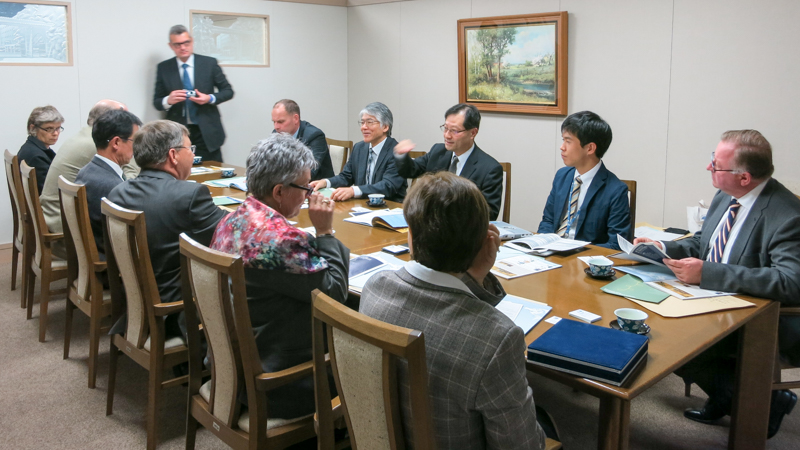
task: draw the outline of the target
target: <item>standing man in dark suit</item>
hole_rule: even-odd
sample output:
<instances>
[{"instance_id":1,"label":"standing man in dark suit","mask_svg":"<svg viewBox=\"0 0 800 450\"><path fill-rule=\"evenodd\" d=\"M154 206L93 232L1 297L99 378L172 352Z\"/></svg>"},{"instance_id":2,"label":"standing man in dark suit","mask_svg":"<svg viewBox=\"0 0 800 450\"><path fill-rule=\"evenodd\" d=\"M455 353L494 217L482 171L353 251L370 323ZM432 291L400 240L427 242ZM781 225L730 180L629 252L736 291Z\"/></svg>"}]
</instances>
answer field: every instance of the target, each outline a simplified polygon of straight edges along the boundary
<instances>
[{"instance_id":1,"label":"standing man in dark suit","mask_svg":"<svg viewBox=\"0 0 800 450\"><path fill-rule=\"evenodd\" d=\"M94 121L92 128L92 136L97 152L93 158L77 174L75 183L85 185L91 226L98 251L104 259L103 218L101 211L101 199L108 196L111 190L126 179L122 167L130 163L133 156L133 141L132 137L143 123L136 116L126 110L114 109L104 113Z\"/></svg>"},{"instance_id":2,"label":"standing man in dark suit","mask_svg":"<svg viewBox=\"0 0 800 450\"><path fill-rule=\"evenodd\" d=\"M598 115L588 110L569 115L562 124L561 158L566 166L557 171L537 233L555 233L564 238L587 241L599 246L615 249L619 249L617 234L629 240L632 236L627 186L608 170L601 160L613 140L610 126Z\"/></svg>"},{"instance_id":3,"label":"standing man in dark suit","mask_svg":"<svg viewBox=\"0 0 800 450\"><path fill-rule=\"evenodd\" d=\"M209 245L216 226L226 213L215 205L206 185L186 181L190 174L194 156L188 130L184 126L168 120L161 120L147 123L134 135L133 150L136 161L142 170L137 178L120 183L108 195L108 200L123 207L144 212L151 263L162 302L172 302L181 300L179 245L179 235L184 232L204 245ZM184 335L177 327L177 318L165 322L167 334L171 336ZM181 328L185 325L181 320Z\"/></svg>"},{"instance_id":4,"label":"standing man in dark suit","mask_svg":"<svg viewBox=\"0 0 800 450\"><path fill-rule=\"evenodd\" d=\"M331 197L336 201L344 201L354 197L362 198L372 194L384 194L387 200L402 202L406 192L406 180L398 174L392 154L397 142L391 135L393 124L393 115L387 106L379 102L369 103L361 112L359 122L364 141L355 144L351 155L341 173L335 177L311 183L315 190L329 187L336 189Z\"/></svg>"},{"instance_id":5,"label":"standing man in dark suit","mask_svg":"<svg viewBox=\"0 0 800 450\"><path fill-rule=\"evenodd\" d=\"M325 135L320 129L307 122L300 119L300 109L298 104L292 100L282 99L275 103L272 112L272 119L274 126L273 133L278 132L291 135L305 144L312 152L318 164L311 174L311 181L335 176Z\"/></svg>"},{"instance_id":6,"label":"standing man in dark suit","mask_svg":"<svg viewBox=\"0 0 800 450\"><path fill-rule=\"evenodd\" d=\"M656 243L672 258L663 261L673 271L679 280L705 289L741 293L770 299L792 306L800 306L800 200L780 183L771 177L774 170L771 145L757 130L737 130L724 133L707 167L711 173L713 186L719 189L712 202L701 230L689 239ZM716 344L675 372L686 381L698 384L709 396L702 409L688 409L683 413L689 419L704 423L712 423L730 413L737 362L738 331ZM778 336L780 356L794 365L800 365L800 316L780 317ZM772 391L768 433L770 438L777 433L784 415L790 413L797 401L797 395L788 390ZM645 238L637 238L635 243L652 241Z\"/></svg>"},{"instance_id":7,"label":"standing man in dark suit","mask_svg":"<svg viewBox=\"0 0 800 450\"><path fill-rule=\"evenodd\" d=\"M474 141L479 129L481 117L477 107L467 104L458 104L445 111L445 123L439 127L444 132L444 143L434 145L427 154L412 160L407 153L414 149L414 144L408 140L400 142L394 149L395 161L399 175L405 178L416 178L425 173L445 170L473 181L482 192L490 208L489 220L496 220L500 211L503 177L502 166L492 157L480 149Z\"/></svg>"},{"instance_id":8,"label":"standing man in dark suit","mask_svg":"<svg viewBox=\"0 0 800 450\"><path fill-rule=\"evenodd\" d=\"M206 56L193 54L193 38L183 25L175 25L169 30L170 47L177 57L160 62L157 68L156 82L153 103L156 109L167 112L166 118L184 125L189 129L191 142L197 147L197 155L206 160L222 161L221 147L225 139L225 135L217 105L229 100L233 97L234 93L216 59Z\"/></svg>"}]
</instances>

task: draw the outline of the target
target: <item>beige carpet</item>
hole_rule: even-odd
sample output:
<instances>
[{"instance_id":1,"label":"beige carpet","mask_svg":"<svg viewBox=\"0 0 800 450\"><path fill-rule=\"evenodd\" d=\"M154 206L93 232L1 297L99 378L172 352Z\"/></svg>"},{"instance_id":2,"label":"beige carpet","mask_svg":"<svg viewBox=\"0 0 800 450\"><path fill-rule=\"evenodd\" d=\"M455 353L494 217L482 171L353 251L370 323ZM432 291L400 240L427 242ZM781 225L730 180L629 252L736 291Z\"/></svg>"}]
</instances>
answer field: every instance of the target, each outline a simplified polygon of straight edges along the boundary
<instances>
[{"instance_id":1,"label":"beige carpet","mask_svg":"<svg viewBox=\"0 0 800 450\"><path fill-rule=\"evenodd\" d=\"M38 287L33 319L26 322L24 310L19 308L19 290L10 291L10 265L7 258L0 258L0 377L0 424L3 429L0 448L19 449L82 449L109 445L115 449L140 449L145 447L145 429L144 412L147 399L146 372L127 358L120 357L114 414L105 416L109 338L101 339L97 389L87 389L88 321L79 311L75 315L70 359L63 361L64 299L59 299L51 303L46 343L38 343ZM727 449L728 420L714 426L695 423L682 418L683 408L703 404L703 393L695 386L691 398L683 397L683 383L677 376L670 376L632 402L630 447L634 449L675 449L682 448ZM535 400L551 413L559 428L565 449L596 449L598 403L596 399L535 375L533 382ZM176 387L165 391L160 418L159 449L179 449L185 446L186 388ZM786 417L780 433L766 444L769 449L800 449L800 407L792 415ZM201 429L198 433L197 449L226 448L213 435ZM800 379L800 371L795 371L794 376Z\"/></svg>"}]
</instances>

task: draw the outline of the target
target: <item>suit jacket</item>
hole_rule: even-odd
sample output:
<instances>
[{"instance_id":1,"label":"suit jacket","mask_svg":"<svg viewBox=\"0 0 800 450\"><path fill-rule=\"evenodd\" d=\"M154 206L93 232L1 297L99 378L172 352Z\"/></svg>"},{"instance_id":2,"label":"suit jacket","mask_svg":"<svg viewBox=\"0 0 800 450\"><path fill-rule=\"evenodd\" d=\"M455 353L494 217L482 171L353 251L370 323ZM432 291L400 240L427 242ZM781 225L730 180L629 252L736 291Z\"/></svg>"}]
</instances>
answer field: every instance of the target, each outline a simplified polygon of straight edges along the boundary
<instances>
[{"instance_id":1,"label":"suit jacket","mask_svg":"<svg viewBox=\"0 0 800 450\"><path fill-rule=\"evenodd\" d=\"M498 217L501 201L503 177L502 166L492 157L475 145L474 149L464 166L460 175L474 182L482 192L490 208L490 220L494 220ZM426 173L448 170L451 163L453 152L446 150L444 144L435 144L428 153L415 159L411 159L407 154L394 159L398 172L403 178L416 178Z\"/></svg>"},{"instance_id":2,"label":"suit jacket","mask_svg":"<svg viewBox=\"0 0 800 450\"><path fill-rule=\"evenodd\" d=\"M86 126L81 129L78 134L66 140L61 146L50 166L40 199L46 222L50 231L54 233L64 232L61 221L61 209L59 195L58 178L63 175L69 182L75 182L78 172L91 161L96 153L96 148L91 135L92 127ZM127 179L136 178L140 169L132 158L130 163L121 167Z\"/></svg>"},{"instance_id":3,"label":"suit jacket","mask_svg":"<svg viewBox=\"0 0 800 450\"><path fill-rule=\"evenodd\" d=\"M392 324L423 331L425 340L426 358L429 373L428 384L438 448L463 450L484 449L521 449L544 448L544 433L538 425L531 391L526 380L524 333L511 320L493 307L505 294L494 275L488 275L494 293L489 292L465 275L462 279L472 293L459 289L432 284L416 278L404 268L395 272L387 271L378 273L367 282L361 297L360 311L369 316ZM410 417L407 364L399 362L398 374L402 418ZM414 444L409 422L405 419L404 430L407 443Z\"/></svg>"},{"instance_id":4,"label":"suit jacket","mask_svg":"<svg viewBox=\"0 0 800 450\"><path fill-rule=\"evenodd\" d=\"M320 129L305 121L301 120L297 138L310 148L318 165L311 175L311 179L314 180L329 178L334 176L334 172L331 159L330 154L325 135Z\"/></svg>"},{"instance_id":5,"label":"suit jacket","mask_svg":"<svg viewBox=\"0 0 800 450\"><path fill-rule=\"evenodd\" d=\"M29 166L35 169L38 191L41 194L51 164L56 154L52 149L47 147L44 143L34 136L28 136L27 140L21 147L17 154L20 163L24 161Z\"/></svg>"},{"instance_id":6,"label":"suit jacket","mask_svg":"<svg viewBox=\"0 0 800 450\"><path fill-rule=\"evenodd\" d=\"M752 207L731 249L727 264L703 261L700 288L741 293L772 299L787 305L800 306L800 200L776 180L770 179ZM693 257L705 260L709 251L709 242L717 226L726 212L731 196L718 191L713 200L700 231L691 238L677 241L665 242L667 254L673 258ZM779 339L781 354L796 364L800 364L800 316L788 316L780 318Z\"/></svg>"},{"instance_id":7,"label":"suit jacket","mask_svg":"<svg viewBox=\"0 0 800 450\"><path fill-rule=\"evenodd\" d=\"M215 104L196 105L196 119L195 124L199 126L204 141L210 152L219 149L225 141L225 135L217 106L233 97L234 93L216 59L202 55L194 54L194 88L206 94L214 94L216 98ZM173 91L184 89L182 79L182 73L179 69L175 57L158 63L153 103L156 109L160 111L165 110L161 101ZM183 103L173 105L167 110L166 119L186 125L186 110Z\"/></svg>"},{"instance_id":8,"label":"suit jacket","mask_svg":"<svg viewBox=\"0 0 800 450\"><path fill-rule=\"evenodd\" d=\"M123 182L115 187L107 196L109 200L123 207L144 212L147 229L147 236L151 261L162 302L181 301L179 245L179 235L184 232L205 246L209 244L216 226L226 213L215 205L206 185L179 180L164 171L149 169L143 169L137 178Z\"/></svg>"},{"instance_id":9,"label":"suit jacket","mask_svg":"<svg viewBox=\"0 0 800 450\"><path fill-rule=\"evenodd\" d=\"M109 194L114 187L123 182L122 178L104 161L95 156L87 165L80 170L75 180L76 184L82 184L86 186L87 201L91 225L98 252L105 255L103 233L104 219L101 210L101 199Z\"/></svg>"},{"instance_id":10,"label":"suit jacket","mask_svg":"<svg viewBox=\"0 0 800 450\"><path fill-rule=\"evenodd\" d=\"M354 145L353 151L344 168L340 174L329 179L331 188L358 186L364 196L375 193L384 194L387 200L401 202L405 199L407 184L405 178L399 175L395 163L395 159L393 155L393 150L397 143L395 139L387 136L376 163L372 184L367 184L367 166L370 148L368 143L362 141Z\"/></svg>"},{"instance_id":11,"label":"suit jacket","mask_svg":"<svg viewBox=\"0 0 800 450\"><path fill-rule=\"evenodd\" d=\"M619 249L617 235L621 235L628 240L632 240L631 220L627 186L622 182L600 162L601 166L592 181L579 211L575 239L587 241L599 246L615 249ZM557 171L537 233L555 233L560 226L571 191L574 178L575 167L564 167Z\"/></svg>"}]
</instances>

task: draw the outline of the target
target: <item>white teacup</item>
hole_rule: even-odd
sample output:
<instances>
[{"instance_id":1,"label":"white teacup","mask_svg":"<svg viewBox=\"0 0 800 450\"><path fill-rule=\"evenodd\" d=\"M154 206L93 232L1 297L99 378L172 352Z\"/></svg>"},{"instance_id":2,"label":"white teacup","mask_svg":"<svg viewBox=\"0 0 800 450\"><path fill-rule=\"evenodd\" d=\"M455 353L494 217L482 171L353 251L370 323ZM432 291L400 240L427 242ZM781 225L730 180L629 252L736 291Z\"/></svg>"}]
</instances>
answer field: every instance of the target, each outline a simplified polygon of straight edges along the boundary
<instances>
[{"instance_id":1,"label":"white teacup","mask_svg":"<svg viewBox=\"0 0 800 450\"><path fill-rule=\"evenodd\" d=\"M370 205L377 206L381 205L384 203L384 199L385 195L383 194L369 194L369 198L368 202Z\"/></svg>"}]
</instances>

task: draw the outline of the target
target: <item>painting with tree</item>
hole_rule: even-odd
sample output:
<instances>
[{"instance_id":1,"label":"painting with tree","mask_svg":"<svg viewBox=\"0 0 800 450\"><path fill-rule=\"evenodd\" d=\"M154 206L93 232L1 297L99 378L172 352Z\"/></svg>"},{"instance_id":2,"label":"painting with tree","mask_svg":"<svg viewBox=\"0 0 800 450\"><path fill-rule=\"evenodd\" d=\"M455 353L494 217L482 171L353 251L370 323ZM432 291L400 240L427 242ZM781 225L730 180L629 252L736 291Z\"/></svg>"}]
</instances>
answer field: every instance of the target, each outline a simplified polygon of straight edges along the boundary
<instances>
[{"instance_id":1,"label":"painting with tree","mask_svg":"<svg viewBox=\"0 0 800 450\"><path fill-rule=\"evenodd\" d=\"M459 77L460 101L473 104L483 111L534 113L565 115L567 103L567 12L459 20Z\"/></svg>"}]
</instances>

